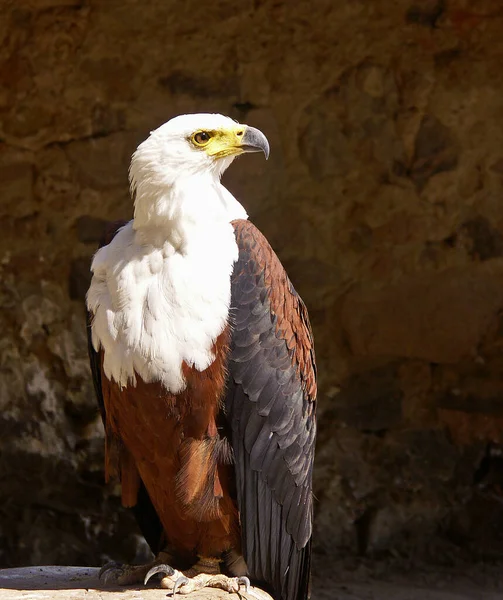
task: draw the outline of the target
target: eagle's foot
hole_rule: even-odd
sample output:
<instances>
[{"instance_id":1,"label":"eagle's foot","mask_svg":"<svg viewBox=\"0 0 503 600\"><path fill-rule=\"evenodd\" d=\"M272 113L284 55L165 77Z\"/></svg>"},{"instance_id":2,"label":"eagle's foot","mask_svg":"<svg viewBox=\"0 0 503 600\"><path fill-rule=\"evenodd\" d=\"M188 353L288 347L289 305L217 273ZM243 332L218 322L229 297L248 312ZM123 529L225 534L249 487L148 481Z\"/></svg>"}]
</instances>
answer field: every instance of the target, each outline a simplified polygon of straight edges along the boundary
<instances>
[{"instance_id":1,"label":"eagle's foot","mask_svg":"<svg viewBox=\"0 0 503 600\"><path fill-rule=\"evenodd\" d=\"M173 597L177 594L186 595L206 587L219 588L230 593L239 592L242 585L247 593L250 591L250 580L246 577L228 577L222 574L212 574L200 573L190 578L166 564L159 564L150 569L146 575L144 583L146 584L153 575L160 573L165 575L161 581L161 587L172 590Z\"/></svg>"},{"instance_id":2,"label":"eagle's foot","mask_svg":"<svg viewBox=\"0 0 503 600\"><path fill-rule=\"evenodd\" d=\"M106 563L101 569L99 573L99 578L106 586L113 585L119 586L136 585L143 583L147 574L152 571L161 563L164 567L170 560L170 554L166 551L161 551L154 561L146 564L134 565L124 564L113 561Z\"/></svg>"},{"instance_id":3,"label":"eagle's foot","mask_svg":"<svg viewBox=\"0 0 503 600\"><path fill-rule=\"evenodd\" d=\"M201 573L191 578L189 578L182 574L175 582L173 589L173 596L177 593L184 595L188 594L206 587L213 588L218 588L231 593L235 593L240 591L241 586L244 586L246 592L248 592L250 587L250 580L246 577L228 577L222 574L213 575Z\"/></svg>"},{"instance_id":4,"label":"eagle's foot","mask_svg":"<svg viewBox=\"0 0 503 600\"><path fill-rule=\"evenodd\" d=\"M151 564L143 565L129 565L112 561L105 564L101 569L99 573L99 578L106 586L113 585L123 586L139 584L144 580L145 574L151 566Z\"/></svg>"}]
</instances>

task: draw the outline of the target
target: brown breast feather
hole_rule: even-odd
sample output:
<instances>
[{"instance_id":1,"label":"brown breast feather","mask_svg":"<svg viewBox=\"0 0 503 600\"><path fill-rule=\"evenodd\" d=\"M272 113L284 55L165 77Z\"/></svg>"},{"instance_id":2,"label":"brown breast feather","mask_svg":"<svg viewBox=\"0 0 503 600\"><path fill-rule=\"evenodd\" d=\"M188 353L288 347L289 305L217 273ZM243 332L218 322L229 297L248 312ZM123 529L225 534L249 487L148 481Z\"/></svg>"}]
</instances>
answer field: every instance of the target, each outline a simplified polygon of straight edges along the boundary
<instances>
[{"instance_id":1,"label":"brown breast feather","mask_svg":"<svg viewBox=\"0 0 503 600\"><path fill-rule=\"evenodd\" d=\"M103 376L102 381L106 413L107 453L106 466L107 478L119 472L121 477L123 505L131 506L135 504L141 477L163 525L168 542L178 550L206 556L217 556L223 551L240 546L238 515L235 503L230 494L232 483L231 451L226 439L220 436L217 425L225 382L225 369L229 333L226 329L218 338L213 349L216 359L205 371L200 372L186 364L181 367L187 384L185 390L176 395L169 393L158 383L146 383L138 377L136 387L129 386L123 389Z\"/></svg>"}]
</instances>

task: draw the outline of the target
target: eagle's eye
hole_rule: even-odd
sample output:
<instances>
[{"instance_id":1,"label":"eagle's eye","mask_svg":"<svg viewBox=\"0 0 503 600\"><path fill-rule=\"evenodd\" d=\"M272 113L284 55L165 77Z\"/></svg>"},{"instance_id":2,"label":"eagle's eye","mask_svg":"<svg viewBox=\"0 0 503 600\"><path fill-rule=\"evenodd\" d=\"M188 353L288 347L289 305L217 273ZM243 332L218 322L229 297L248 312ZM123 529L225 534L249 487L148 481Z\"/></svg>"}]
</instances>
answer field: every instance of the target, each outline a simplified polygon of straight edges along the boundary
<instances>
[{"instance_id":1,"label":"eagle's eye","mask_svg":"<svg viewBox=\"0 0 503 600\"><path fill-rule=\"evenodd\" d=\"M206 131L200 131L196 133L195 133L192 138L194 143L199 146L203 146L207 144L211 138L212 137L211 133L210 133Z\"/></svg>"}]
</instances>

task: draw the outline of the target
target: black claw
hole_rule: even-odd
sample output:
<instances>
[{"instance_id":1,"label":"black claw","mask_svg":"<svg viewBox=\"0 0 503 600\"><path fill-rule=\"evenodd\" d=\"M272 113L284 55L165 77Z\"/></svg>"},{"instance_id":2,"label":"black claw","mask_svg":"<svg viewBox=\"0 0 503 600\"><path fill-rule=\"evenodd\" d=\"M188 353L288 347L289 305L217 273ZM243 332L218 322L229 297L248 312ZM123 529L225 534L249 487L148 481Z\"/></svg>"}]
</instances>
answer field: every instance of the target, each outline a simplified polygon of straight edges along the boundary
<instances>
[{"instance_id":1,"label":"black claw","mask_svg":"<svg viewBox=\"0 0 503 600\"><path fill-rule=\"evenodd\" d=\"M190 581L186 576L182 575L176 581L173 588L172 595L174 597L180 587Z\"/></svg>"},{"instance_id":2,"label":"black claw","mask_svg":"<svg viewBox=\"0 0 503 600\"><path fill-rule=\"evenodd\" d=\"M147 573L144 580L144 585L146 585L151 577L156 574L161 573L165 574L165 576L172 576L175 572L173 568L166 564L160 564L151 568Z\"/></svg>"}]
</instances>

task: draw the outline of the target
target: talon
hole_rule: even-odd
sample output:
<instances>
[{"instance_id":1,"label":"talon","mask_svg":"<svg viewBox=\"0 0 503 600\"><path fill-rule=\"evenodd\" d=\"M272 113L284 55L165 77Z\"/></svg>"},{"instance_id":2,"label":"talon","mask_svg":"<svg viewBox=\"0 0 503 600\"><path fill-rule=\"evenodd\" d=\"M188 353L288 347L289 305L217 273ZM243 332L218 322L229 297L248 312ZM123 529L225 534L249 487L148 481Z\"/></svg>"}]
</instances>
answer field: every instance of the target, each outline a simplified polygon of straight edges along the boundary
<instances>
[{"instance_id":1,"label":"talon","mask_svg":"<svg viewBox=\"0 0 503 600\"><path fill-rule=\"evenodd\" d=\"M245 592L248 593L250 592L250 588L251 584L249 578L245 576L241 576L236 578L238 585L238 592L240 586L243 585L245 586Z\"/></svg>"},{"instance_id":2,"label":"talon","mask_svg":"<svg viewBox=\"0 0 503 600\"><path fill-rule=\"evenodd\" d=\"M161 573L165 574L165 576L170 577L175 573L174 569L170 566L166 564L160 564L151 568L147 573L144 580L144 585L146 585L152 576L156 574Z\"/></svg>"},{"instance_id":3,"label":"talon","mask_svg":"<svg viewBox=\"0 0 503 600\"><path fill-rule=\"evenodd\" d=\"M187 576L181 575L175 582L172 593L173 598L181 586L188 584L191 581L186 577Z\"/></svg>"}]
</instances>

